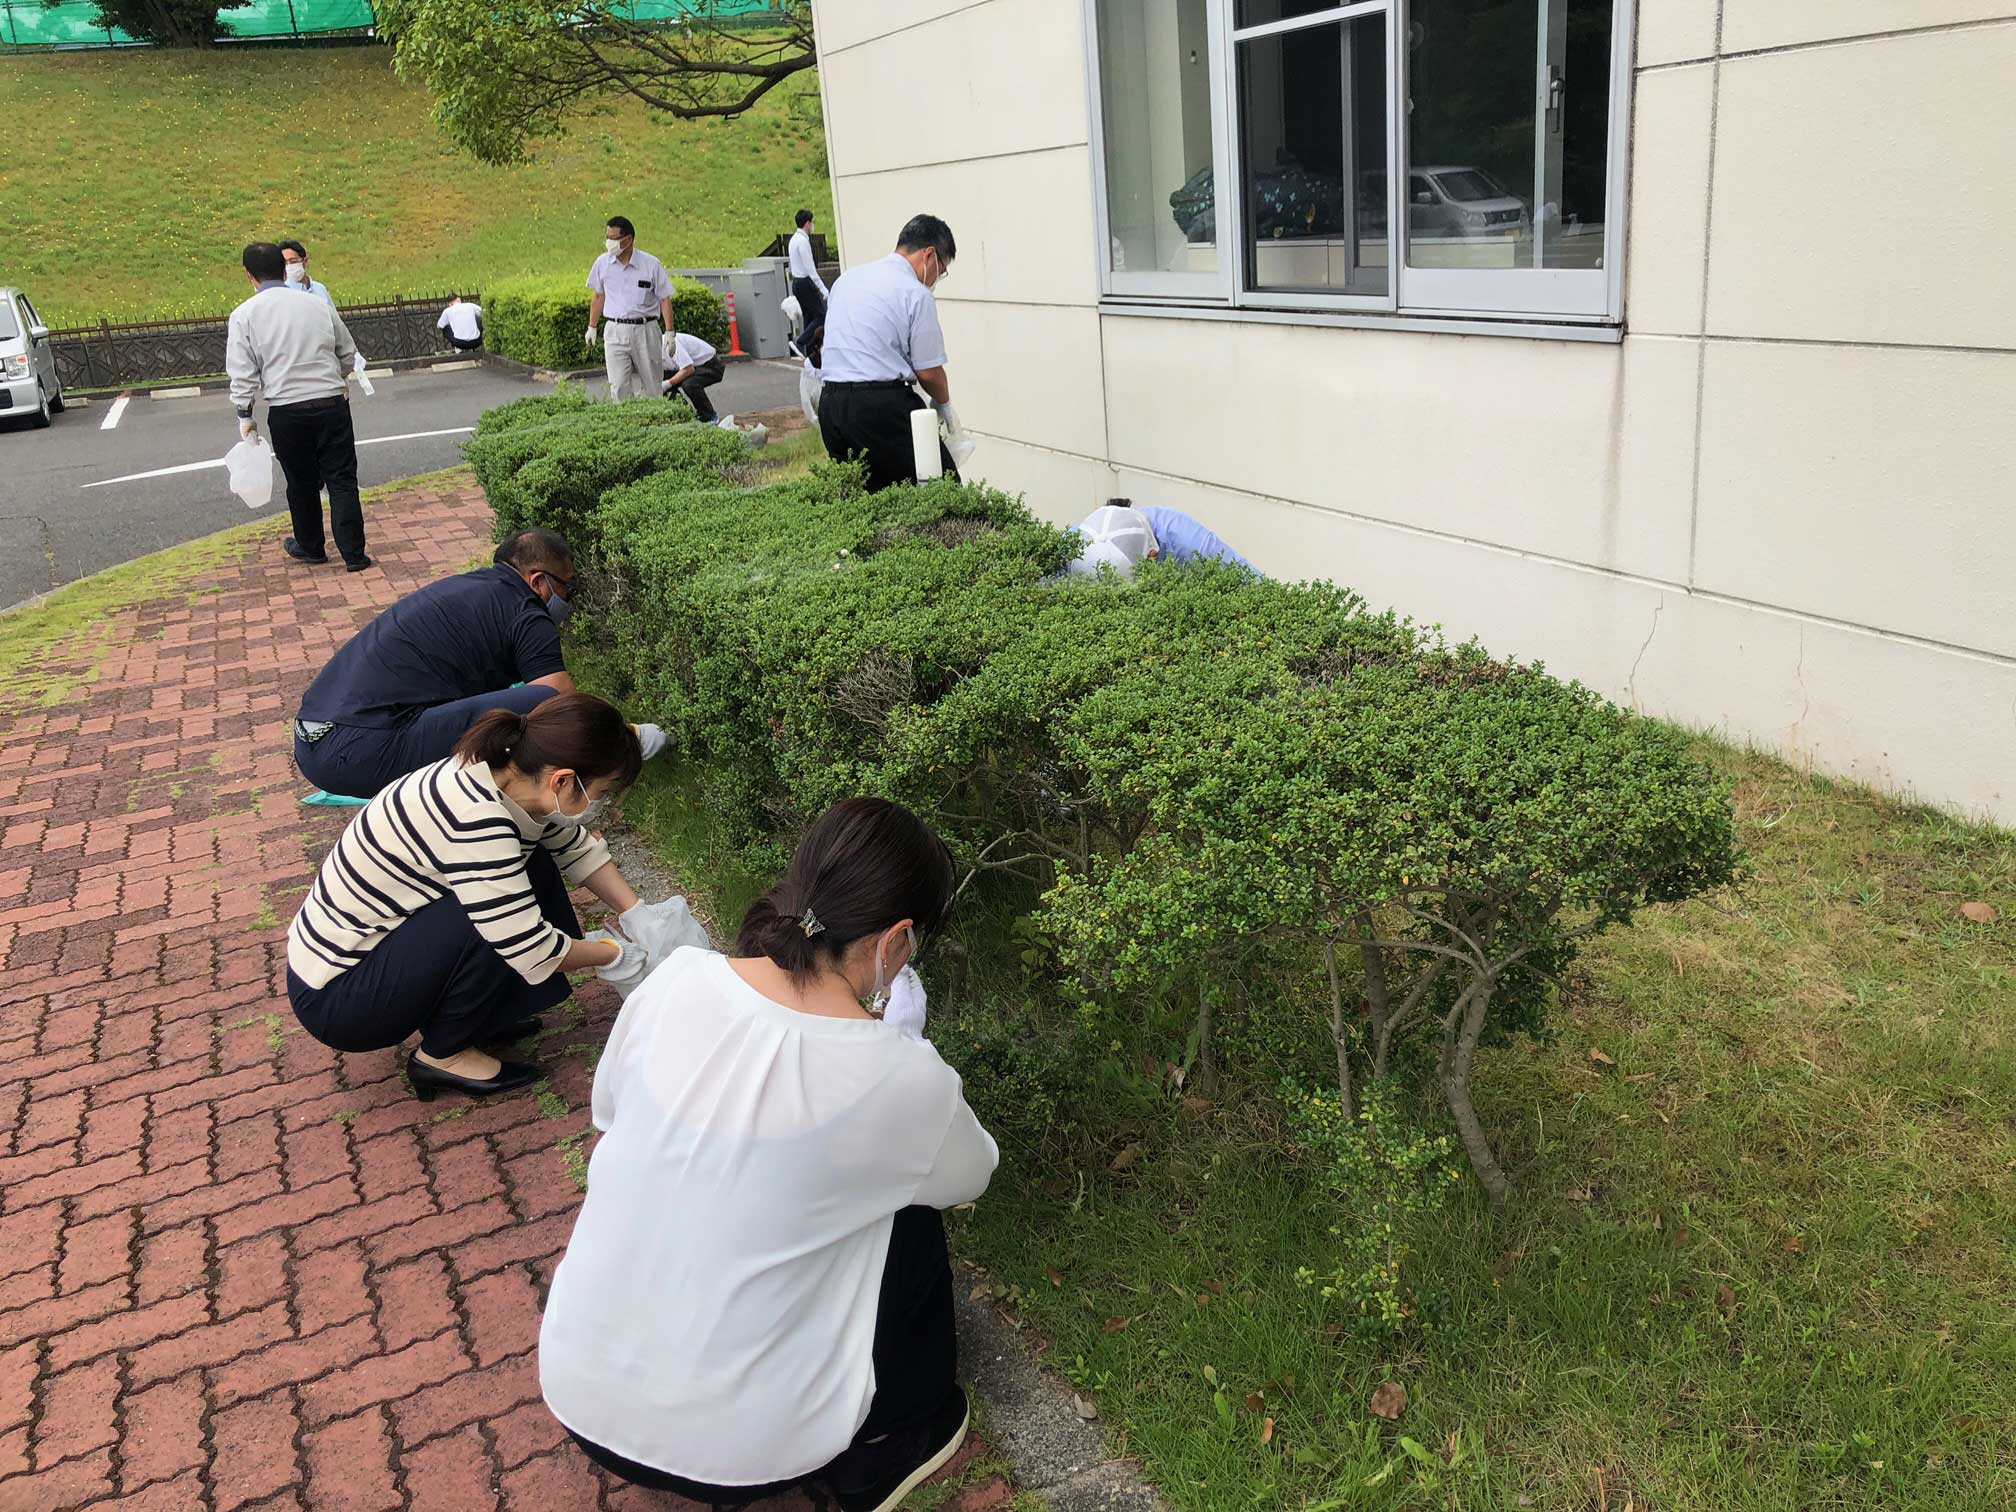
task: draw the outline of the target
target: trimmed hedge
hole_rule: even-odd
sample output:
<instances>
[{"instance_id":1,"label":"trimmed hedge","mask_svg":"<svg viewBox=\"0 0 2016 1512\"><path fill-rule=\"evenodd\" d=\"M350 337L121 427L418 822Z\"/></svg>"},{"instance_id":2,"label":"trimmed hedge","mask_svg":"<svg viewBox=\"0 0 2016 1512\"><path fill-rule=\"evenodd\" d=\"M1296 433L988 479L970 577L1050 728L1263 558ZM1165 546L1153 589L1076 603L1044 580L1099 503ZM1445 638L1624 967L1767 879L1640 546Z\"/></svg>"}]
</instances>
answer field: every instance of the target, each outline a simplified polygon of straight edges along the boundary
<instances>
[{"instance_id":1,"label":"trimmed hedge","mask_svg":"<svg viewBox=\"0 0 2016 1512\"><path fill-rule=\"evenodd\" d=\"M629 707L673 731L706 775L709 799L744 844L775 850L835 798L862 792L890 795L932 818L973 874L1007 873L1035 889L1038 927L1073 988L1097 1005L1176 996L1194 1004L1193 1056L1207 1080L1215 1071L1212 1024L1230 994L1258 976L1302 982L1300 998L1326 1005L1339 1104L1350 1119L1365 1077L1388 1077L1404 1050L1431 1067L1475 1173L1496 1198L1508 1189L1469 1097L1479 1045L1543 1029L1554 983L1587 934L1730 881L1738 867L1727 789L1688 757L1683 736L1543 672L1443 641L1333 585L1269 583L1225 564L1150 564L1132 581L1046 581L1072 555L1072 542L1001 493L949 481L866 494L855 468L824 464L805 480L746 488L707 427L650 425L625 405L580 413L563 401L487 417L469 451L505 522L560 528L593 569L589 612L572 623L626 677Z\"/></svg>"},{"instance_id":2,"label":"trimmed hedge","mask_svg":"<svg viewBox=\"0 0 2016 1512\"><path fill-rule=\"evenodd\" d=\"M597 353L583 344L592 293L579 280L569 275L526 275L492 284L484 293L485 348L517 360L549 368L568 369L591 364ZM693 279L673 277L674 318L678 327L724 350L729 336L723 298Z\"/></svg>"}]
</instances>

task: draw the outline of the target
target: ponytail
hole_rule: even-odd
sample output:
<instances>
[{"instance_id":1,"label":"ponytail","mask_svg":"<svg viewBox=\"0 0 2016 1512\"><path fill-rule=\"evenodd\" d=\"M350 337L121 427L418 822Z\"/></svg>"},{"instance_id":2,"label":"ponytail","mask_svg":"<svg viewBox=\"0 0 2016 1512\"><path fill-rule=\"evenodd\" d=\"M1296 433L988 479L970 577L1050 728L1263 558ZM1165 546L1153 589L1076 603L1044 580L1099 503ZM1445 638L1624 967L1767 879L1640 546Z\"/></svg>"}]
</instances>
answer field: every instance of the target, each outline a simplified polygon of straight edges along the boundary
<instances>
[{"instance_id":1,"label":"ponytail","mask_svg":"<svg viewBox=\"0 0 2016 1512\"><path fill-rule=\"evenodd\" d=\"M614 707L590 694L570 693L551 696L523 715L504 708L488 711L476 720L457 743L454 754L465 761L485 763L495 771L507 763L517 771L533 777L556 766L576 772L584 783L611 778L620 789L632 785L641 771L642 753L637 734Z\"/></svg>"},{"instance_id":2,"label":"ponytail","mask_svg":"<svg viewBox=\"0 0 2016 1512\"><path fill-rule=\"evenodd\" d=\"M945 845L918 816L897 804L878 798L854 798L835 805L808 830L800 842L784 877L748 907L738 933L737 952L767 958L802 984L835 962L851 944L909 918L924 935L940 928L950 908L954 866Z\"/></svg>"}]
</instances>

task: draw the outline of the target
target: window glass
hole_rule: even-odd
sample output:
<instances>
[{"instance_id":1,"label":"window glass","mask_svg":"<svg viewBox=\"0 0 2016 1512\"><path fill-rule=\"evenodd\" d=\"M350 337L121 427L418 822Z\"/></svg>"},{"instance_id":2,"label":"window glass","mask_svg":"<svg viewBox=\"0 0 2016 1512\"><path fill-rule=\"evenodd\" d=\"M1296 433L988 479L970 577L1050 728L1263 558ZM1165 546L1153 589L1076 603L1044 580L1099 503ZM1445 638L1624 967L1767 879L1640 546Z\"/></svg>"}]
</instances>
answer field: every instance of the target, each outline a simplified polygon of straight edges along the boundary
<instances>
[{"instance_id":1,"label":"window glass","mask_svg":"<svg viewBox=\"0 0 2016 1512\"><path fill-rule=\"evenodd\" d=\"M12 300L0 296L0 339L10 339L20 334L14 318Z\"/></svg>"},{"instance_id":2,"label":"window glass","mask_svg":"<svg viewBox=\"0 0 2016 1512\"><path fill-rule=\"evenodd\" d=\"M1213 139L1205 0L1102 0L1097 9L1105 174L1112 269L1117 273L1165 272L1212 273L1218 268L1212 145Z\"/></svg>"},{"instance_id":3,"label":"window glass","mask_svg":"<svg viewBox=\"0 0 2016 1512\"><path fill-rule=\"evenodd\" d=\"M1376 14L1252 39L1237 43L1247 287L1257 290L1325 292L1383 296L1388 288L1386 17Z\"/></svg>"},{"instance_id":4,"label":"window glass","mask_svg":"<svg viewBox=\"0 0 2016 1512\"><path fill-rule=\"evenodd\" d=\"M1235 25L1243 28L1335 9L1351 0L1239 0Z\"/></svg>"},{"instance_id":5,"label":"window glass","mask_svg":"<svg viewBox=\"0 0 2016 1512\"><path fill-rule=\"evenodd\" d=\"M1410 197L1407 226L1409 267L1464 269L1592 269L1603 267L1613 0L1414 0L1408 36Z\"/></svg>"}]
</instances>

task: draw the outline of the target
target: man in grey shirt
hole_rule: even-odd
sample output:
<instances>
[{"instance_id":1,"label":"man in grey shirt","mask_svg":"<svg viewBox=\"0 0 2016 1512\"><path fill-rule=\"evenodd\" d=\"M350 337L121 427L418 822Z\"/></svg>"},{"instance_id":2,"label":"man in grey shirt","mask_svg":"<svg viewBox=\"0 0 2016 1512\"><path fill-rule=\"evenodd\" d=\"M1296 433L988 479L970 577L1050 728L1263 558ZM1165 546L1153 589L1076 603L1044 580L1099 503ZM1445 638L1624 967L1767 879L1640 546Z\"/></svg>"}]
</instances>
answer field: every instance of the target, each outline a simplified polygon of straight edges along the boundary
<instances>
[{"instance_id":1,"label":"man in grey shirt","mask_svg":"<svg viewBox=\"0 0 2016 1512\"><path fill-rule=\"evenodd\" d=\"M282 543L288 556L314 565L328 562L319 494L328 488L330 528L348 571L361 571L373 565L366 553L353 428L344 376L357 348L333 304L314 298L296 299L285 280L286 263L278 244L257 241L245 248L241 262L256 292L232 311L228 321L226 366L242 439L256 434L254 401L265 399L271 445L284 473L294 533Z\"/></svg>"}]
</instances>

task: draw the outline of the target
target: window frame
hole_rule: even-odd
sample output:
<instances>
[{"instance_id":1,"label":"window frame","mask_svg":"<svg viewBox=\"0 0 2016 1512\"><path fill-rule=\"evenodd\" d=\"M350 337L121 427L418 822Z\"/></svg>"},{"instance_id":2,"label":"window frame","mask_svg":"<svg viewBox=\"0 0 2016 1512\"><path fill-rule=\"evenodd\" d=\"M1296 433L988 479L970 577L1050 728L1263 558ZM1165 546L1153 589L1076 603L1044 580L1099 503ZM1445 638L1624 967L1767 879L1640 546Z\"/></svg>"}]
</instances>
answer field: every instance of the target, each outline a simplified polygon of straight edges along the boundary
<instances>
[{"instance_id":1,"label":"window frame","mask_svg":"<svg viewBox=\"0 0 2016 1512\"><path fill-rule=\"evenodd\" d=\"M1096 257L1102 303L1112 308L1183 305L1218 311L1306 312L1350 318L1351 324L1440 325L1455 321L1514 334L1561 335L1564 327L1622 327L1635 49L1635 0L1611 0L1612 17L1603 266L1599 269L1415 269L1408 267L1408 176L1413 172L1406 135L1408 0L1342 0L1328 9L1245 27L1235 26L1235 0L1205 0L1218 267L1214 273L1113 272L1106 174L1104 108L1099 47L1098 0L1083 0ZM1249 289L1238 46L1270 36L1343 23L1382 12L1386 17L1387 87L1388 286L1384 295Z\"/></svg>"}]
</instances>

